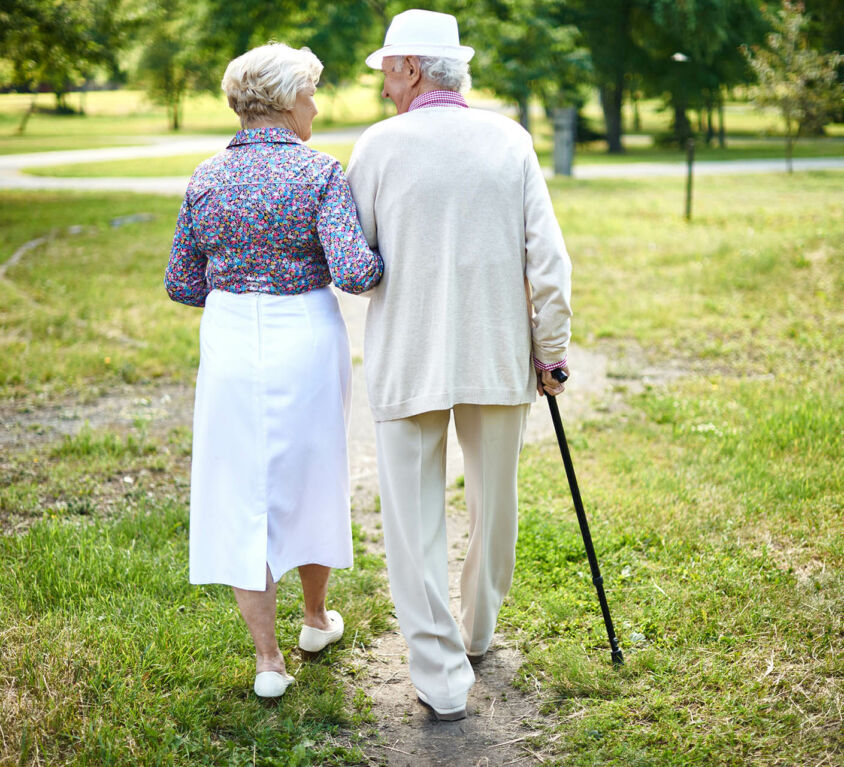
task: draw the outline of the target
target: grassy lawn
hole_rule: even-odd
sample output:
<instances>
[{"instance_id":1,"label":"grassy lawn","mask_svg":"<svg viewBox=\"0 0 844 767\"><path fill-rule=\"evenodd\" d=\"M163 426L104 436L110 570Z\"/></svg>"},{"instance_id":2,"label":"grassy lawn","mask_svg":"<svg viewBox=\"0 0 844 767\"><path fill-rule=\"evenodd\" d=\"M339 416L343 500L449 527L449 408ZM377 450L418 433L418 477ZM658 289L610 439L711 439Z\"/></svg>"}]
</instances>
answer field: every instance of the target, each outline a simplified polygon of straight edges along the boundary
<instances>
[{"instance_id":1,"label":"grassy lawn","mask_svg":"<svg viewBox=\"0 0 844 767\"><path fill-rule=\"evenodd\" d=\"M518 683L539 688L558 729L541 745L564 765L815 765L841 762L844 601L841 449L844 426L844 307L842 173L818 173L753 177L700 177L695 184L695 220L682 221L683 181L553 181L551 192L575 264L575 332L580 343L611 355L610 374L625 405L566 425L611 607L628 663L614 672L555 444L526 447L521 470L521 522L516 579L502 614L501 631L518 642L527 658ZM249 641L227 589L187 585L186 499L189 434L181 430L153 437L139 424L127 434L92 431L0 459L0 520L16 520L19 532L0 537L0 720L3 764L361 764L355 734L371 726L366 690L356 688L352 641L365 642L382 630L387 609L379 560L359 556L355 571L336 574L332 593L349 614L350 638L317 664L288 657L300 680L278 706L261 705L249 692L252 668ZM161 283L179 200L159 197L1 193L0 264L23 242L54 230L55 238L30 252L0 280L0 397L23 408L135 381L190 380L195 371L198 312L169 303ZM293 647L302 609L295 579L285 577L278 619L284 648ZM665 385L634 386L644 364L669 366L683 374ZM112 229L112 217L150 212L156 219Z\"/></svg>"},{"instance_id":2,"label":"grassy lawn","mask_svg":"<svg viewBox=\"0 0 844 767\"><path fill-rule=\"evenodd\" d=\"M207 158L208 154L189 154L165 157L32 167L24 171L29 174L40 176L79 177L134 177L189 176L202 160ZM624 155L607 155L602 145L595 143L579 147L575 161L577 165L647 162L684 162L684 155L677 151L633 143ZM763 139L736 139L725 149L700 147L696 153L696 161L763 159L784 159L783 142ZM844 139L829 138L800 141L795 147L794 157L844 157ZM341 144L313 142L309 146L338 158L345 167L348 163L354 144ZM537 149L541 163L549 166L553 163L550 134L538 136Z\"/></svg>"},{"instance_id":3,"label":"grassy lawn","mask_svg":"<svg viewBox=\"0 0 844 767\"><path fill-rule=\"evenodd\" d=\"M198 164L211 155L205 153L195 154L90 163L81 163L51 166L34 167L25 171L31 175L69 177L139 177L190 176ZM352 143L327 143L311 142L309 146L337 158L345 167L348 163L353 147Z\"/></svg>"},{"instance_id":4,"label":"grassy lawn","mask_svg":"<svg viewBox=\"0 0 844 767\"><path fill-rule=\"evenodd\" d=\"M45 111L36 112L30 119L25 133L19 136L16 131L22 115L29 107L32 96L25 94L0 94L0 154L76 149L144 143L158 137L209 134L229 135L238 128L237 120L221 95L199 94L186 99L182 129L176 133L169 130L163 108L149 102L142 91L122 90L70 95L70 105L84 108L85 115L58 116ZM739 159L781 157L785 154L782 140L770 140L783 135L781 121L775 111L758 112L748 103L732 102L725 107L728 149L698 147L699 159ZM673 161L682 158L679 151L652 146L652 136L668 133L670 116L657 100L647 100L640 103L640 127L635 131L630 106L626 106L625 121L627 155L607 156L603 141L578 147L577 162ZM378 76L366 75L357 83L334 92L318 90L317 101L320 111L314 125L315 132L339 127L368 124L394 113L393 105L380 99ZM796 146L796 156L844 156L844 125L829 125L827 129L828 139L801 139ZM545 164L550 164L552 132L539 104L533 106L533 133L539 154ZM130 166L124 173L116 162L113 167L91 168L82 175L154 175L142 165L137 171ZM486 108L496 108L500 103L485 90L471 90L467 96L469 103ZM597 99L592 99L582 111L594 128L601 129L603 118ZM36 169L31 172L40 175L77 175L76 165L52 169ZM35 100L40 110L49 110L55 105L52 94L39 94Z\"/></svg>"},{"instance_id":5,"label":"grassy lawn","mask_svg":"<svg viewBox=\"0 0 844 767\"><path fill-rule=\"evenodd\" d=\"M196 134L231 134L239 128L238 119L225 102L223 95L199 94L187 99L184 106L183 127L177 132L170 132L164 109L149 102L142 91L125 90L87 93L84 97L85 115L58 116L47 112L36 112L30 119L23 136L16 133L22 115L29 107L31 96L24 94L0 94L0 154L62 150L146 143L152 135L162 137ZM384 115L376 81L370 76L333 94L323 90L318 91L317 102L320 112L315 121L315 131L373 122ZM36 100L39 108L47 110L54 106L54 96L40 93ZM72 94L68 100L75 109L80 106L80 94Z\"/></svg>"},{"instance_id":6,"label":"grassy lawn","mask_svg":"<svg viewBox=\"0 0 844 767\"><path fill-rule=\"evenodd\" d=\"M626 152L620 155L607 155L605 143L601 142L592 142L576 147L575 164L584 165L647 162L664 162L685 163L685 153L675 149L655 146L649 137L628 137L624 142ZM785 159L785 142L780 139L730 137L724 149L719 148L716 143L709 147L698 141L695 152L695 162L765 159ZM844 157L844 138L840 137L813 139L802 139L795 144L793 157L798 158L829 157ZM553 165L552 146L553 139L550 128L538 130L535 136L536 149L541 163L548 166Z\"/></svg>"},{"instance_id":7,"label":"grassy lawn","mask_svg":"<svg viewBox=\"0 0 844 767\"><path fill-rule=\"evenodd\" d=\"M55 238L29 253L0 280L0 396L27 401L43 395L57 395L69 389L76 394L92 393L109 385L162 378L190 381L198 363L197 334L199 314L171 302L163 289L163 274L179 204L179 199L131 194L103 196L19 193L4 193L0 217L0 260L4 261L25 241L55 232ZM135 223L117 229L109 225L114 217L145 212L156 217L152 221ZM72 236L67 232L69 227L81 226L83 231Z\"/></svg>"},{"instance_id":8,"label":"grassy lawn","mask_svg":"<svg viewBox=\"0 0 844 767\"><path fill-rule=\"evenodd\" d=\"M301 590L295 573L288 573L280 583L277 628L288 667L297 681L279 702L262 702L251 693L255 653L229 587L188 585L187 462L190 450L190 434L179 430L160 440L150 439L141 428L127 435L88 431L44 448L2 459L4 488L0 494L0 515L43 517L24 534L0 536L0 694L1 764L149 765L178 764L338 765L361 762L356 741L371 730L372 717L366 691L354 687L355 651L385 629L389 606L383 590L382 561L361 551L361 531L355 530L356 567L333 574L328 598L343 606L347 637L311 662L293 653L302 619Z\"/></svg>"},{"instance_id":9,"label":"grassy lawn","mask_svg":"<svg viewBox=\"0 0 844 767\"><path fill-rule=\"evenodd\" d=\"M700 186L700 218L686 227L673 215L680 192L637 184L554 184L554 197L575 261L575 307L580 338L617 351L614 374L623 389L643 362L674 361L691 375L628 397L627 410L568 425L569 436L615 623L628 663L619 673L611 668L606 638L556 445L532 446L525 450L520 480L522 510L516 580L503 614L504 631L517 638L528 658L521 681L545 689L548 709L559 717L558 756L565 765L807 765L839 763L844 756L841 709L844 662L839 655L844 628L844 482L840 468L844 428L842 218L839 174L771 178L758 188L751 179L710 180Z\"/></svg>"}]
</instances>

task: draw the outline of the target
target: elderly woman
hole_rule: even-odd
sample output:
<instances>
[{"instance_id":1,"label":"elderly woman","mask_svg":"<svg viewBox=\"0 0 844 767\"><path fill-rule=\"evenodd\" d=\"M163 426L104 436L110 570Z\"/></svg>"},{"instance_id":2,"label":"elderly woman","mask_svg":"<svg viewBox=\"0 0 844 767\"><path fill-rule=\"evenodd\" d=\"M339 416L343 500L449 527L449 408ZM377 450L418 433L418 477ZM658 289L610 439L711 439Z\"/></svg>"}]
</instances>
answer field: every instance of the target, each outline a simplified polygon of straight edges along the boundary
<instances>
[{"instance_id":1,"label":"elderly woman","mask_svg":"<svg viewBox=\"0 0 844 767\"><path fill-rule=\"evenodd\" d=\"M323 65L308 49L295 50L283 44L269 44L250 51L229 63L221 84L242 126L225 150L201 164L192 176L180 212L164 283L172 300L204 308L200 329L200 360L195 403L190 513L190 582L230 584L256 647L255 693L263 698L281 696L291 681L275 636L276 582L287 571L297 566L304 595L304 623L298 640L301 649L314 653L343 636L341 614L324 609L330 569L352 566L347 445L351 366L347 334L330 281L343 291L359 294L379 283L383 268L381 257L368 248L339 162L306 146L317 109L313 96Z\"/></svg>"}]
</instances>

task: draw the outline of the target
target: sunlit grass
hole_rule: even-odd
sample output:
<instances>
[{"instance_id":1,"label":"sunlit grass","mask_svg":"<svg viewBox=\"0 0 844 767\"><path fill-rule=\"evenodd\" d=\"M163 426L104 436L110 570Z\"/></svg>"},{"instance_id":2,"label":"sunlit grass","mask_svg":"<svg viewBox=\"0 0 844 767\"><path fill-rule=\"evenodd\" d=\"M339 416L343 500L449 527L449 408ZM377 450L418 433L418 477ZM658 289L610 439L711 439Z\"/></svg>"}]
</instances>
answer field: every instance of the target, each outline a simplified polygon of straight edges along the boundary
<instances>
[{"instance_id":1,"label":"sunlit grass","mask_svg":"<svg viewBox=\"0 0 844 767\"><path fill-rule=\"evenodd\" d=\"M0 391L5 397L30 398L41 392L60 393L69 387L77 391L104 386L155 379L192 380L198 361L197 334L199 313L170 302L163 287L163 272L169 253L179 201L175 198L122 195L102 196L4 193L0 216L0 260L5 261L18 246L35 237L54 235L47 242L30 252L0 280ZM116 216L147 213L155 219L114 228L110 224ZM81 227L74 235L70 227Z\"/></svg>"},{"instance_id":2,"label":"sunlit grass","mask_svg":"<svg viewBox=\"0 0 844 767\"><path fill-rule=\"evenodd\" d=\"M195 134L232 134L239 126L236 117L226 104L222 94L196 94L185 100L182 129L177 133L170 132L164 108L151 102L142 91L126 90L69 94L69 104L76 109L84 109L84 115L56 115L48 112L55 106L52 94L36 94L35 102L40 110L31 116L24 134L18 135L16 130L33 97L28 94L0 94L0 154L75 149L147 143L151 138ZM365 125L394 114L394 106L380 98L380 81L376 74L366 74L357 82L334 91L322 88L317 91L317 103L321 111L315 122L316 131L352 125ZM745 102L729 102L725 108L728 151L700 148L702 156L717 159L782 156L784 150L775 143L744 148L745 155L736 139L783 136L782 120L773 109L760 112ZM670 115L658 100L650 99L639 103L640 127L635 129L630 105L625 107L625 133L643 135L649 140L644 143L631 136L628 141L629 152L647 158L670 159L680 154L670 150L648 149L650 137L670 131ZM550 128L539 103L532 108L534 138L541 157L550 156ZM801 139L797 145L797 155L815 156L819 153L844 154L838 143ZM503 104L486 91L473 89L467 95L470 105L502 109L514 116L513 106ZM603 118L597 99L593 98L585 105L584 114L595 129L602 130ZM588 162L605 153L605 144L599 142L594 145L581 147L579 161ZM844 138L844 125L829 125L826 132L833 137Z\"/></svg>"},{"instance_id":3,"label":"sunlit grass","mask_svg":"<svg viewBox=\"0 0 844 767\"><path fill-rule=\"evenodd\" d=\"M125 160L35 167L26 170L30 175L68 177L149 177L188 176L194 171L198 164L209 157L208 153L193 154ZM345 143L331 143L309 142L309 146L337 158L345 167L351 155L353 144Z\"/></svg>"},{"instance_id":4,"label":"sunlit grass","mask_svg":"<svg viewBox=\"0 0 844 767\"><path fill-rule=\"evenodd\" d=\"M147 143L151 136L165 137L198 134L232 134L240 127L237 117L227 105L223 95L202 94L189 97L185 102L183 127L175 133L169 129L164 108L149 102L144 93L139 91L123 90L70 95L69 104L78 109L81 97L86 115L57 115L38 111L30 117L24 135L18 135L16 131L23 114L29 106L31 96L26 94L0 94L0 154L76 149L125 144ZM313 125L316 131L374 122L387 114L374 78L369 76L357 84L340 89L335 93L322 89L318 91L316 99L320 112ZM39 94L35 99L39 107L50 110L55 103L51 94Z\"/></svg>"},{"instance_id":5,"label":"sunlit grass","mask_svg":"<svg viewBox=\"0 0 844 767\"><path fill-rule=\"evenodd\" d=\"M700 181L696 221L687 225L679 215L681 184L555 182L552 192L575 262L575 334L611 355L610 367L625 371L615 387L623 391L647 364L671 364L681 378L627 397L628 408L609 415L598 412L586 421L567 421L564 395L560 402L618 636L626 655L626 666L615 671L556 444L530 446L524 451L520 475L521 519L515 582L502 615L502 630L519 641L529 660L522 671L524 684L541 686L559 723L559 738L544 743L565 765L642 764L792 765L835 763L844 755L840 711L844 666L837 648L844 625L844 482L840 468L844 422L842 211L839 173L768 177L763 184L740 178Z\"/></svg>"},{"instance_id":6,"label":"sunlit grass","mask_svg":"<svg viewBox=\"0 0 844 767\"><path fill-rule=\"evenodd\" d=\"M192 586L188 583L187 470L191 434L177 431L162 441L136 434L83 431L79 436L14 457L2 466L4 485L22 486L29 471L39 476L28 483L30 507L28 533L0 536L0 661L0 727L3 733L0 760L3 764L120 764L275 763L306 765L358 764L362 756L353 742L364 735L371 721L364 693L356 694L349 683L356 672L354 646L363 647L385 628L388 612L379 559L363 553L361 531L355 530L356 568L332 573L329 602L344 613L347 637L309 662L294 651L302 619L301 589L294 571L280 582L277 629L287 664L297 681L278 703L263 703L251 693L255 651L228 586ZM339 742L333 737L341 726L354 729ZM5 488L0 499L8 502L11 494Z\"/></svg>"},{"instance_id":7,"label":"sunlit grass","mask_svg":"<svg viewBox=\"0 0 844 767\"><path fill-rule=\"evenodd\" d=\"M552 181L551 194L574 264L574 334L580 344L605 353L624 406L571 423L561 405L626 667L614 671L556 445L526 447L520 475L521 520L516 577L499 627L528 657L519 682L539 689L559 732L538 744L559 764L834 765L844 753L840 724L844 516L842 479L844 291L841 172L697 179L693 221L683 221L683 181ZM3 459L0 511L31 531L0 539L0 598L3 759L12 763L248 763L283 752L306 764L355 763L363 758L327 737L345 731L350 746L367 707L354 705L354 666L348 643L332 651L324 663L299 667L299 680L277 709L262 706L250 696L250 643L226 589L189 587L186 576L187 431L156 439L137 429L126 435L92 431ZM197 312L170 303L160 284L180 200L160 197L3 193L0 209L0 264L23 242L54 230L55 239L31 251L0 280L0 393L25 405L39 393L48 401L136 381L189 380L195 371ZM337 576L335 593L364 642L383 627L382 576L374 560L362 559L358 571ZM293 645L300 615L298 586L286 579L279 622L285 648ZM671 384L633 387L645 365L669 365L681 375ZM113 230L112 217L144 211L158 218ZM72 224L97 228L72 236Z\"/></svg>"}]
</instances>

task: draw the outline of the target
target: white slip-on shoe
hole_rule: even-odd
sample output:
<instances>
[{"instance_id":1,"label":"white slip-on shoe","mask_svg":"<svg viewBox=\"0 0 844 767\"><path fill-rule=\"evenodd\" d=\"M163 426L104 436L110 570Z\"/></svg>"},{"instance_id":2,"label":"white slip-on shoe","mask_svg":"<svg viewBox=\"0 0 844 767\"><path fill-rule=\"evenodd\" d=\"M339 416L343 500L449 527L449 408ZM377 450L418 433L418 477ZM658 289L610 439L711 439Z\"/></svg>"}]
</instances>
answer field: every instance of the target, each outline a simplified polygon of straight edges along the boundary
<instances>
[{"instance_id":1,"label":"white slip-on shoe","mask_svg":"<svg viewBox=\"0 0 844 767\"><path fill-rule=\"evenodd\" d=\"M266 698L281 697L294 679L292 676L273 671L265 671L256 673L254 685L254 691L257 696Z\"/></svg>"},{"instance_id":2,"label":"white slip-on shoe","mask_svg":"<svg viewBox=\"0 0 844 767\"><path fill-rule=\"evenodd\" d=\"M458 721L466 718L467 714L466 705L452 707L445 709L438 709L433 706L422 692L417 689L415 691L420 702L425 706L431 710L438 721Z\"/></svg>"},{"instance_id":3,"label":"white slip-on shoe","mask_svg":"<svg viewBox=\"0 0 844 767\"><path fill-rule=\"evenodd\" d=\"M331 610L327 612L327 616L331 625L331 629L327 630L323 630L304 625L301 630L298 643L300 648L305 651L314 653L322 650L328 645L338 641L343 636L344 628L344 623L341 615L336 610Z\"/></svg>"}]
</instances>

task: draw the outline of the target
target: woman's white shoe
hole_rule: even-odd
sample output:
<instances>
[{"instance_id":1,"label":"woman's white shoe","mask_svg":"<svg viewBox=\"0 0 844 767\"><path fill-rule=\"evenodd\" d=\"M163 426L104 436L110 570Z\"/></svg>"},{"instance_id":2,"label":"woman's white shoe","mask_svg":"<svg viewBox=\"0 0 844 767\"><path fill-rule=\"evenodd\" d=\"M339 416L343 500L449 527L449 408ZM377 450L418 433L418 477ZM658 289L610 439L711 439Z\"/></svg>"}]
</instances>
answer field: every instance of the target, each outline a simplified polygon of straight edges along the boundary
<instances>
[{"instance_id":1,"label":"woman's white shoe","mask_svg":"<svg viewBox=\"0 0 844 767\"><path fill-rule=\"evenodd\" d=\"M292 676L273 671L265 671L256 673L254 685L254 691L257 696L266 698L281 697L294 679Z\"/></svg>"},{"instance_id":2,"label":"woman's white shoe","mask_svg":"<svg viewBox=\"0 0 844 767\"><path fill-rule=\"evenodd\" d=\"M338 641L342 637L344 630L344 623L342 617L337 611L332 610L327 612L327 616L331 626L327 631L304 625L301 630L298 643L300 648L307 652L319 652L328 645Z\"/></svg>"}]
</instances>

